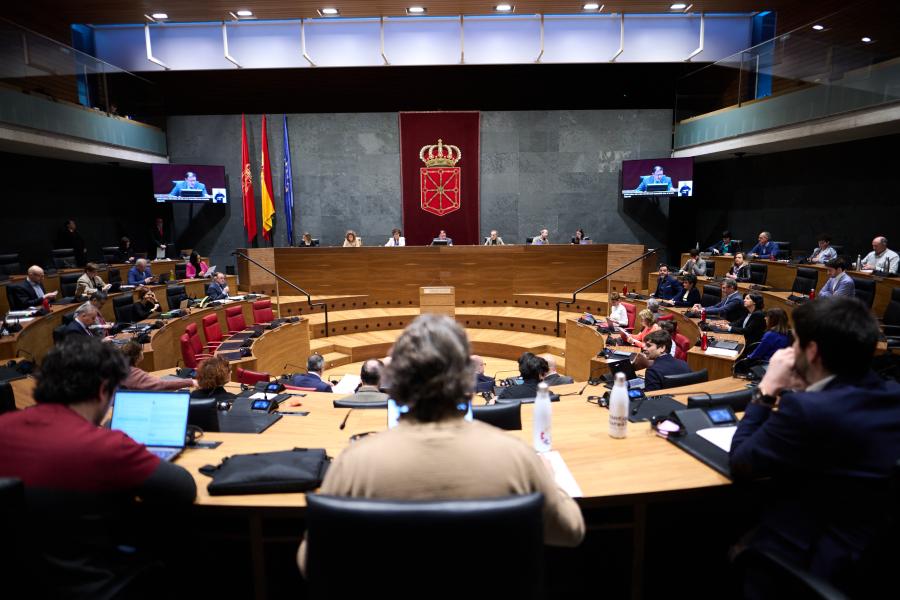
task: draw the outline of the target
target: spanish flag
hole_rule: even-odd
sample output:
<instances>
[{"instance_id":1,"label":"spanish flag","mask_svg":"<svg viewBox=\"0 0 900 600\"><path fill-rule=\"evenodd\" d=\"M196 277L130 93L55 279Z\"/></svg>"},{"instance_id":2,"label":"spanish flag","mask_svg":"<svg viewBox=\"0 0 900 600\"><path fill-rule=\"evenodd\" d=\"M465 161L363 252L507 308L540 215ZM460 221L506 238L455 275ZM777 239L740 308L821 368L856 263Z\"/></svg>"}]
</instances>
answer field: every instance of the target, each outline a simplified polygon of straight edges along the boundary
<instances>
[{"instance_id":1,"label":"spanish flag","mask_svg":"<svg viewBox=\"0 0 900 600\"><path fill-rule=\"evenodd\" d=\"M267 138L266 121L266 117L263 113L262 122L262 151L261 170L262 198L261 202L262 218L262 233L265 240L271 241L271 232L274 226L275 214L273 195L273 188Z\"/></svg>"}]
</instances>

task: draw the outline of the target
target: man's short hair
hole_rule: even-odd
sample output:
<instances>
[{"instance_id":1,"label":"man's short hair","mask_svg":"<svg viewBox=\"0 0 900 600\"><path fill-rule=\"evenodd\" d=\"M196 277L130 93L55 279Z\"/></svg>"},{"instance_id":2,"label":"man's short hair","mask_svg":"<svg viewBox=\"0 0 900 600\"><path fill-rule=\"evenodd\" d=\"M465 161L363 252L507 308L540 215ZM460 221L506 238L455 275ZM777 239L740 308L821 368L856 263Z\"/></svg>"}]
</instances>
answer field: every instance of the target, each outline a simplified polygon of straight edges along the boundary
<instances>
[{"instance_id":1,"label":"man's short hair","mask_svg":"<svg viewBox=\"0 0 900 600\"><path fill-rule=\"evenodd\" d=\"M722 282L722 286L725 287L729 288L733 290L737 289L737 282L731 279L727 278Z\"/></svg>"},{"instance_id":2,"label":"man's short hair","mask_svg":"<svg viewBox=\"0 0 900 600\"><path fill-rule=\"evenodd\" d=\"M324 358L320 354L316 353L308 357L307 364L307 371L313 371L319 373L323 372L324 366Z\"/></svg>"},{"instance_id":3,"label":"man's short hair","mask_svg":"<svg viewBox=\"0 0 900 600\"><path fill-rule=\"evenodd\" d=\"M89 300L92 301L96 300L100 302L105 302L108 298L108 293L101 290L97 290L90 295Z\"/></svg>"},{"instance_id":4,"label":"man's short hair","mask_svg":"<svg viewBox=\"0 0 900 600\"><path fill-rule=\"evenodd\" d=\"M146 266L148 262L146 259L142 258L138 258L135 262L135 266Z\"/></svg>"},{"instance_id":5,"label":"man's short hair","mask_svg":"<svg viewBox=\"0 0 900 600\"><path fill-rule=\"evenodd\" d=\"M771 240L771 236L770 232L766 231L763 231L759 234L762 236L766 237L766 239Z\"/></svg>"},{"instance_id":6,"label":"man's short hair","mask_svg":"<svg viewBox=\"0 0 900 600\"><path fill-rule=\"evenodd\" d=\"M657 323L661 330L664 330L673 336L677 326L673 319L666 319L664 320L659 320Z\"/></svg>"},{"instance_id":7,"label":"man's short hair","mask_svg":"<svg viewBox=\"0 0 900 600\"><path fill-rule=\"evenodd\" d=\"M99 271L99 266L95 263L91 262L87 262L84 268L85 272L95 272Z\"/></svg>"},{"instance_id":8,"label":"man's short hair","mask_svg":"<svg viewBox=\"0 0 900 600\"><path fill-rule=\"evenodd\" d=\"M829 235L822 233L817 236L817 241L823 241L827 243L831 243L831 238Z\"/></svg>"},{"instance_id":9,"label":"man's short hair","mask_svg":"<svg viewBox=\"0 0 900 600\"><path fill-rule=\"evenodd\" d=\"M826 267L835 269L846 270L846 261L840 257L836 257L826 263Z\"/></svg>"},{"instance_id":10,"label":"man's short hair","mask_svg":"<svg viewBox=\"0 0 900 600\"><path fill-rule=\"evenodd\" d=\"M879 236L878 238L880 243L886 246L888 245L888 239L884 236Z\"/></svg>"},{"instance_id":11,"label":"man's short hair","mask_svg":"<svg viewBox=\"0 0 900 600\"><path fill-rule=\"evenodd\" d=\"M360 373L361 382L366 385L372 385L377 386L380 382L381 371L383 364L380 360L374 359L369 359L363 363Z\"/></svg>"},{"instance_id":12,"label":"man's short hair","mask_svg":"<svg viewBox=\"0 0 900 600\"><path fill-rule=\"evenodd\" d=\"M518 359L519 370L521 377L526 380L538 380L544 374L548 372L549 368L546 360L530 352L526 352Z\"/></svg>"},{"instance_id":13,"label":"man's short hair","mask_svg":"<svg viewBox=\"0 0 900 600\"><path fill-rule=\"evenodd\" d=\"M664 348L668 353L671 349L672 338L668 331L661 330L654 331L650 333L644 338L644 343L649 342L659 347Z\"/></svg>"},{"instance_id":14,"label":"man's short hair","mask_svg":"<svg viewBox=\"0 0 900 600\"><path fill-rule=\"evenodd\" d=\"M475 371L470 356L470 347L464 329L452 319L444 315L426 314L418 317L404 331L395 343L384 376L390 382L392 395L397 402L408 407L410 416L420 422L435 422L457 415L462 415L458 408L474 390Z\"/></svg>"},{"instance_id":15,"label":"man's short hair","mask_svg":"<svg viewBox=\"0 0 900 600\"><path fill-rule=\"evenodd\" d=\"M655 298L652 298L647 301L647 308L650 312L654 313L658 313L660 305L659 300Z\"/></svg>"},{"instance_id":16,"label":"man's short hair","mask_svg":"<svg viewBox=\"0 0 900 600\"><path fill-rule=\"evenodd\" d=\"M659 165L655 165L652 170L651 172L655 172L658 170L663 171L663 167Z\"/></svg>"},{"instance_id":17,"label":"man's short hair","mask_svg":"<svg viewBox=\"0 0 900 600\"><path fill-rule=\"evenodd\" d=\"M113 345L102 343L99 339L86 336L70 336L51 349L44 358L35 376L37 381L33 396L38 403L51 403L67 405L97 398L102 388L111 394L127 376L129 369L125 356Z\"/></svg>"},{"instance_id":18,"label":"man's short hair","mask_svg":"<svg viewBox=\"0 0 900 600\"><path fill-rule=\"evenodd\" d=\"M698 257L700 253L699 249L695 248L693 248L689 250L689 255L694 258Z\"/></svg>"},{"instance_id":19,"label":"man's short hair","mask_svg":"<svg viewBox=\"0 0 900 600\"><path fill-rule=\"evenodd\" d=\"M658 269L666 268L668 271L668 267L669 268L667 264L662 262L658 264Z\"/></svg>"},{"instance_id":20,"label":"man's short hair","mask_svg":"<svg viewBox=\"0 0 900 600\"><path fill-rule=\"evenodd\" d=\"M722 232L722 237L723 239L726 238L730 239L731 237L731 232L728 230L726 230Z\"/></svg>"},{"instance_id":21,"label":"man's short hair","mask_svg":"<svg viewBox=\"0 0 900 600\"><path fill-rule=\"evenodd\" d=\"M85 302L76 309L74 315L75 318L92 314L96 314L98 311L97 307L93 306L90 302Z\"/></svg>"},{"instance_id":22,"label":"man's short hair","mask_svg":"<svg viewBox=\"0 0 900 600\"><path fill-rule=\"evenodd\" d=\"M880 332L877 322L871 314L868 307L856 298L846 297L824 297L801 305L793 310L792 315L794 330L801 348L805 348L811 341L816 341L824 368L834 375L862 376L869 370Z\"/></svg>"}]
</instances>

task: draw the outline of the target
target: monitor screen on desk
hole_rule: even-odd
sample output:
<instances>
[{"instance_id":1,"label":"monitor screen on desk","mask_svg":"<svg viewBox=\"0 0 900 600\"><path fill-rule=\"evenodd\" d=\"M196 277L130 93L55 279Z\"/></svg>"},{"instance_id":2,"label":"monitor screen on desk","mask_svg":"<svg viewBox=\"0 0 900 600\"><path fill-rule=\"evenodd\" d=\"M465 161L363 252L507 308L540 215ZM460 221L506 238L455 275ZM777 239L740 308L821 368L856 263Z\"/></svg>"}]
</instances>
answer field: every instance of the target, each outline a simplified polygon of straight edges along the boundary
<instances>
[{"instance_id":1,"label":"monitor screen on desk","mask_svg":"<svg viewBox=\"0 0 900 600\"><path fill-rule=\"evenodd\" d=\"M214 204L226 204L228 200L227 184L224 166L184 164L173 164L163 165L157 164L151 166L154 199L159 203L172 202L202 202Z\"/></svg>"},{"instance_id":2,"label":"monitor screen on desk","mask_svg":"<svg viewBox=\"0 0 900 600\"><path fill-rule=\"evenodd\" d=\"M433 246L444 246L449 245L450 241L446 239L444 239L434 238L431 244Z\"/></svg>"}]
</instances>

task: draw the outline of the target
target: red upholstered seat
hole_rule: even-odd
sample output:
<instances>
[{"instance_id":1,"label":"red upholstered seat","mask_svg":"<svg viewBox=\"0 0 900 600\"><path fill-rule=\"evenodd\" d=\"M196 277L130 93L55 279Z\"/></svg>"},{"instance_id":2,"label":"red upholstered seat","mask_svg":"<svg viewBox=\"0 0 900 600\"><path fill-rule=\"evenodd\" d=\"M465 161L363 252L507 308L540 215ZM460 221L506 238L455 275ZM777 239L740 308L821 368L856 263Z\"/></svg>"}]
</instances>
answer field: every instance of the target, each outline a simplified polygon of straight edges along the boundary
<instances>
[{"instance_id":1,"label":"red upholstered seat","mask_svg":"<svg viewBox=\"0 0 900 600\"><path fill-rule=\"evenodd\" d=\"M298 391L302 391L313 392L317 390L315 388L307 387L303 387L288 385L287 384L283 387L286 389Z\"/></svg>"},{"instance_id":2,"label":"red upholstered seat","mask_svg":"<svg viewBox=\"0 0 900 600\"><path fill-rule=\"evenodd\" d=\"M211 356L209 354L199 353L195 352L191 337L188 333L184 333L180 338L180 343L182 358L186 367L193 369L198 368L200 361Z\"/></svg>"},{"instance_id":3,"label":"red upholstered seat","mask_svg":"<svg viewBox=\"0 0 900 600\"><path fill-rule=\"evenodd\" d=\"M691 347L691 344L688 338L682 334L676 332L674 336L673 342L676 346L675 357L681 360L687 361L687 354Z\"/></svg>"},{"instance_id":4,"label":"red upholstered seat","mask_svg":"<svg viewBox=\"0 0 900 600\"><path fill-rule=\"evenodd\" d=\"M635 305L623 301L619 303L625 308L628 319L626 329L630 331L634 329L635 322L636 316L636 312Z\"/></svg>"},{"instance_id":5,"label":"red upholstered seat","mask_svg":"<svg viewBox=\"0 0 900 600\"><path fill-rule=\"evenodd\" d=\"M206 348L204 346L198 330L198 327L196 323L189 323L185 329L185 333L188 337L192 349L196 359L211 357L211 353L205 352Z\"/></svg>"},{"instance_id":6,"label":"red upholstered seat","mask_svg":"<svg viewBox=\"0 0 900 600\"><path fill-rule=\"evenodd\" d=\"M230 334L236 333L245 330L247 327L242 308L239 304L238 306L231 306L226 308L225 311L226 323Z\"/></svg>"},{"instance_id":7,"label":"red upholstered seat","mask_svg":"<svg viewBox=\"0 0 900 600\"><path fill-rule=\"evenodd\" d=\"M271 302L269 299L255 301L252 305L253 317L255 323L271 323L275 318L274 313L272 309Z\"/></svg>"},{"instance_id":8,"label":"red upholstered seat","mask_svg":"<svg viewBox=\"0 0 900 600\"><path fill-rule=\"evenodd\" d=\"M214 313L203 317L202 322L204 333L207 341L206 345L208 349L215 349L222 343L223 337L221 326L219 324L218 315Z\"/></svg>"},{"instance_id":9,"label":"red upholstered seat","mask_svg":"<svg viewBox=\"0 0 900 600\"><path fill-rule=\"evenodd\" d=\"M238 367L236 371L237 378L237 382L249 385L253 385L259 382L268 382L271 378L269 373L246 370L240 367Z\"/></svg>"},{"instance_id":10,"label":"red upholstered seat","mask_svg":"<svg viewBox=\"0 0 900 600\"><path fill-rule=\"evenodd\" d=\"M659 313L657 316L657 321L669 320L673 320L675 316L671 313Z\"/></svg>"}]
</instances>

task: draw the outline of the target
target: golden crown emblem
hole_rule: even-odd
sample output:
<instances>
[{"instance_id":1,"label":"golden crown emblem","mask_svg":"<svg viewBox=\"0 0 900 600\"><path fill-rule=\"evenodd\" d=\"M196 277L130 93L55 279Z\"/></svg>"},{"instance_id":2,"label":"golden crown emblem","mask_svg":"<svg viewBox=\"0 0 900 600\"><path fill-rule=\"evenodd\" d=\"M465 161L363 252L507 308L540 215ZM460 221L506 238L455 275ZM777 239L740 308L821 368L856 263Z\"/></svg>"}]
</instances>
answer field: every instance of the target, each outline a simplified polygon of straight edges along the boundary
<instances>
[{"instance_id":1,"label":"golden crown emblem","mask_svg":"<svg viewBox=\"0 0 900 600\"><path fill-rule=\"evenodd\" d=\"M461 159L461 150L456 146L443 144L440 138L436 145L427 145L422 147L420 151L419 157L428 167L455 166L457 162Z\"/></svg>"}]
</instances>

